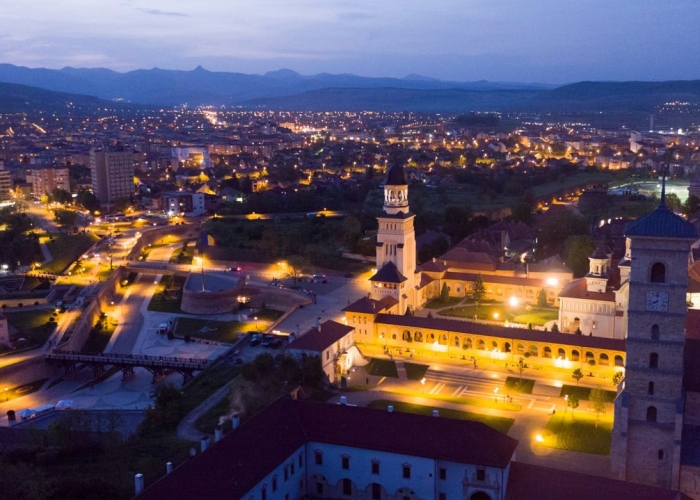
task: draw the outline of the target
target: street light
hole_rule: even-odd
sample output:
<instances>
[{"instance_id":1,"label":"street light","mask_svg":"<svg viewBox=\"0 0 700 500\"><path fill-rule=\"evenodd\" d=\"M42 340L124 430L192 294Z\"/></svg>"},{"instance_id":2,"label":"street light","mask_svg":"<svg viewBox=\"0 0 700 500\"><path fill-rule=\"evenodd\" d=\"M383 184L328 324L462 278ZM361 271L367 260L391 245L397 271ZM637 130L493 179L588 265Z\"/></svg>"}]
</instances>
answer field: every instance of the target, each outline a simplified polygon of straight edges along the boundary
<instances>
[{"instance_id":1,"label":"street light","mask_svg":"<svg viewBox=\"0 0 700 500\"><path fill-rule=\"evenodd\" d=\"M8 387L5 387L6 401L6 402L9 401Z\"/></svg>"},{"instance_id":2,"label":"street light","mask_svg":"<svg viewBox=\"0 0 700 500\"><path fill-rule=\"evenodd\" d=\"M258 318L256 315L254 318L256 327L256 331L258 331Z\"/></svg>"},{"instance_id":3,"label":"street light","mask_svg":"<svg viewBox=\"0 0 700 500\"><path fill-rule=\"evenodd\" d=\"M568 407L568 395L566 395L564 396L565 404L565 414L566 414Z\"/></svg>"},{"instance_id":4,"label":"street light","mask_svg":"<svg viewBox=\"0 0 700 500\"><path fill-rule=\"evenodd\" d=\"M422 388L423 393L425 391L425 387L426 379L424 376L421 380Z\"/></svg>"}]
</instances>

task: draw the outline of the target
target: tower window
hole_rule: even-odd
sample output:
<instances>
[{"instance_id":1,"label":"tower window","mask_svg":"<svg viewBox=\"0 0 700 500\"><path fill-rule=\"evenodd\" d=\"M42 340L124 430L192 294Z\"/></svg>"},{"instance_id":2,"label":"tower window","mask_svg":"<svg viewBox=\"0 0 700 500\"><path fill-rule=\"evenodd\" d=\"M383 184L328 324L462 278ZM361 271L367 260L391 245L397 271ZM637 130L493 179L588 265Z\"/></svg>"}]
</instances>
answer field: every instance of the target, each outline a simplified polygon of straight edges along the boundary
<instances>
[{"instance_id":1,"label":"tower window","mask_svg":"<svg viewBox=\"0 0 700 500\"><path fill-rule=\"evenodd\" d=\"M651 330L651 337L653 340L657 340L659 339L660 331L659 327L657 324L653 324Z\"/></svg>"},{"instance_id":2,"label":"tower window","mask_svg":"<svg viewBox=\"0 0 700 500\"><path fill-rule=\"evenodd\" d=\"M666 269L664 264L658 262L653 264L651 268L650 281L653 283L666 283Z\"/></svg>"},{"instance_id":3,"label":"tower window","mask_svg":"<svg viewBox=\"0 0 700 500\"><path fill-rule=\"evenodd\" d=\"M647 408L646 414L646 418L647 422L651 422L653 423L657 421L657 411L656 407L652 406L651 406Z\"/></svg>"},{"instance_id":4,"label":"tower window","mask_svg":"<svg viewBox=\"0 0 700 500\"><path fill-rule=\"evenodd\" d=\"M653 395L654 393L654 382L652 381L651 380L648 384L648 395Z\"/></svg>"},{"instance_id":5,"label":"tower window","mask_svg":"<svg viewBox=\"0 0 700 500\"><path fill-rule=\"evenodd\" d=\"M657 353L652 353L650 354L649 363L649 368L653 369L657 369L658 368L659 356Z\"/></svg>"},{"instance_id":6,"label":"tower window","mask_svg":"<svg viewBox=\"0 0 700 500\"><path fill-rule=\"evenodd\" d=\"M664 451L662 450L658 450L658 458L659 460L663 460L664 458Z\"/></svg>"}]
</instances>

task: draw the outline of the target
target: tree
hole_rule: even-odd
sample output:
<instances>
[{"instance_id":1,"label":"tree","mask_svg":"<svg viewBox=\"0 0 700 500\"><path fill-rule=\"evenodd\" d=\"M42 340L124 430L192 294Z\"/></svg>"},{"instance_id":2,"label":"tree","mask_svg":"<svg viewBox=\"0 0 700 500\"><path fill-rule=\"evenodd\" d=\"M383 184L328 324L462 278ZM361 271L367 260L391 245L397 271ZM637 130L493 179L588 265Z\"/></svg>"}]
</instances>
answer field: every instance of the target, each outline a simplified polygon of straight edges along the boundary
<instances>
[{"instance_id":1,"label":"tree","mask_svg":"<svg viewBox=\"0 0 700 500\"><path fill-rule=\"evenodd\" d=\"M166 384L158 387L150 394L155 403L153 409L148 411L146 420L142 424L139 429L139 433L144 436L148 436L151 432L164 432L173 431L177 426L183 415L184 410L183 403L183 396L180 390L172 384Z\"/></svg>"},{"instance_id":2,"label":"tree","mask_svg":"<svg viewBox=\"0 0 700 500\"><path fill-rule=\"evenodd\" d=\"M293 281L294 286L299 282L300 282L306 269L308 266L308 262L303 257L295 255L289 258L286 264L286 272L285 276Z\"/></svg>"},{"instance_id":3,"label":"tree","mask_svg":"<svg viewBox=\"0 0 700 500\"><path fill-rule=\"evenodd\" d=\"M577 387L579 384L580 379L584 377L584 376L580 368L578 368L573 371L572 376L576 381Z\"/></svg>"},{"instance_id":4,"label":"tree","mask_svg":"<svg viewBox=\"0 0 700 500\"><path fill-rule=\"evenodd\" d=\"M478 309L479 302L483 301L486 294L486 290L482 279L480 273L472 284L472 299L476 302L476 306Z\"/></svg>"},{"instance_id":5,"label":"tree","mask_svg":"<svg viewBox=\"0 0 700 500\"><path fill-rule=\"evenodd\" d=\"M538 236L538 241L537 252L540 257L547 257L560 254L564 248L564 244L568 237L574 235L586 235L590 233L589 227L585 219L577 215L567 208L562 207L560 208L550 208L550 210L556 210L546 220Z\"/></svg>"},{"instance_id":6,"label":"tree","mask_svg":"<svg viewBox=\"0 0 700 500\"><path fill-rule=\"evenodd\" d=\"M453 242L459 242L471 233L470 219L472 218L472 210L467 204L459 206L455 205L450 205L446 207L444 212L445 226L445 231L450 237Z\"/></svg>"},{"instance_id":7,"label":"tree","mask_svg":"<svg viewBox=\"0 0 700 500\"><path fill-rule=\"evenodd\" d=\"M595 249L595 245L592 238L588 235L572 235L567 238L564 245L563 257L566 264L574 273L574 278L579 278L586 275L589 269L589 257Z\"/></svg>"},{"instance_id":8,"label":"tree","mask_svg":"<svg viewBox=\"0 0 700 500\"><path fill-rule=\"evenodd\" d=\"M546 307L547 305L547 296L546 292L544 288L541 288L538 294L538 298L537 303L538 307Z\"/></svg>"},{"instance_id":9,"label":"tree","mask_svg":"<svg viewBox=\"0 0 700 500\"><path fill-rule=\"evenodd\" d=\"M615 387L616 387L621 383L624 378L624 372L618 370L612 378L612 382Z\"/></svg>"},{"instance_id":10,"label":"tree","mask_svg":"<svg viewBox=\"0 0 700 500\"><path fill-rule=\"evenodd\" d=\"M442 289L441 287L440 300L441 302L446 303L449 297L449 289L446 282L443 282Z\"/></svg>"},{"instance_id":11,"label":"tree","mask_svg":"<svg viewBox=\"0 0 700 500\"><path fill-rule=\"evenodd\" d=\"M69 204L73 201L71 193L65 190L59 188L55 188L51 194L54 200L58 203L65 204Z\"/></svg>"},{"instance_id":12,"label":"tree","mask_svg":"<svg viewBox=\"0 0 700 500\"><path fill-rule=\"evenodd\" d=\"M592 405L593 410L596 415L596 429L601 414L605 412L606 392L599 388L593 388L590 392L589 399Z\"/></svg>"},{"instance_id":13,"label":"tree","mask_svg":"<svg viewBox=\"0 0 700 500\"><path fill-rule=\"evenodd\" d=\"M665 193L665 202L669 209L675 212L679 211L681 208L681 203L679 197L674 193Z\"/></svg>"},{"instance_id":14,"label":"tree","mask_svg":"<svg viewBox=\"0 0 700 500\"><path fill-rule=\"evenodd\" d=\"M96 196L91 192L87 190L83 189L77 192L76 202L81 206L92 213L100 209L100 203Z\"/></svg>"},{"instance_id":15,"label":"tree","mask_svg":"<svg viewBox=\"0 0 700 500\"><path fill-rule=\"evenodd\" d=\"M570 395L568 398L567 402L567 406L572 409L572 413L574 412L576 408L578 408L579 404L579 400L577 396L575 395Z\"/></svg>"},{"instance_id":16,"label":"tree","mask_svg":"<svg viewBox=\"0 0 700 500\"><path fill-rule=\"evenodd\" d=\"M75 226L77 222L78 216L77 212L70 210L56 210L55 213L54 219L61 228L67 232L71 228Z\"/></svg>"},{"instance_id":17,"label":"tree","mask_svg":"<svg viewBox=\"0 0 700 500\"><path fill-rule=\"evenodd\" d=\"M683 214L689 217L700 209L700 199L698 196L690 194L686 200L681 209Z\"/></svg>"},{"instance_id":18,"label":"tree","mask_svg":"<svg viewBox=\"0 0 700 500\"><path fill-rule=\"evenodd\" d=\"M551 328L551 332L555 333L559 333L560 332L558 327L557 323L553 323Z\"/></svg>"},{"instance_id":19,"label":"tree","mask_svg":"<svg viewBox=\"0 0 700 500\"><path fill-rule=\"evenodd\" d=\"M526 366L523 357L519 357L518 363L519 379L518 385L520 385L522 381L522 375L524 370Z\"/></svg>"}]
</instances>

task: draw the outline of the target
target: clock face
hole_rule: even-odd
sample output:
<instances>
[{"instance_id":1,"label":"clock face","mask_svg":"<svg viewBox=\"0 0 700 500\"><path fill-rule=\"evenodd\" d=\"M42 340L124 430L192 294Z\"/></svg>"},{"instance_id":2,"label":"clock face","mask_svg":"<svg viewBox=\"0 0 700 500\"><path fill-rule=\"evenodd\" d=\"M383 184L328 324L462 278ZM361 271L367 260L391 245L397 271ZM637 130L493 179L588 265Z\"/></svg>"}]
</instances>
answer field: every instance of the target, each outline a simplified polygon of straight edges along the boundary
<instances>
[{"instance_id":1,"label":"clock face","mask_svg":"<svg viewBox=\"0 0 700 500\"><path fill-rule=\"evenodd\" d=\"M668 292L664 291L648 291L646 295L646 310L649 311L666 312L668 309Z\"/></svg>"}]
</instances>

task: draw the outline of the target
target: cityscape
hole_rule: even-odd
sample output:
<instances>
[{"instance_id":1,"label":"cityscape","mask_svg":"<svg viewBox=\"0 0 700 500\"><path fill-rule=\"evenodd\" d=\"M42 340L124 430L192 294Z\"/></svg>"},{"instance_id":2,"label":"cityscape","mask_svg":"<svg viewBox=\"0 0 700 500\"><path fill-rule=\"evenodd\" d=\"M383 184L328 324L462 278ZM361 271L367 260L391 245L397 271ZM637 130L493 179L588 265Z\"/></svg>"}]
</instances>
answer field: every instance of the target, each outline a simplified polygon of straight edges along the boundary
<instances>
[{"instance_id":1,"label":"cityscape","mask_svg":"<svg viewBox=\"0 0 700 500\"><path fill-rule=\"evenodd\" d=\"M288 6L265 0L256 8L201 5L108 6L103 13L71 1L33 14L20 4L8 9L0 68L0 499L347 499L400 500L700 499L700 79L677 51L695 41L696 5L672 6L657 21L658 9L599 5L588 12L569 6L534 5L537 16L510 1L488 10L481 7L378 5ZM636 27L642 21L676 31L677 37L657 37L653 48ZM575 15L596 39L587 44L559 27ZM618 33L603 33L593 21L594 12L619 18ZM634 43L648 51L621 62L619 54ZM463 21L477 22L469 34L449 30ZM23 33L14 24L32 17L37 21ZM409 37L396 27L423 27ZM40 31L60 26L53 38ZM499 28L480 21L501 19Z\"/></svg>"}]
</instances>

